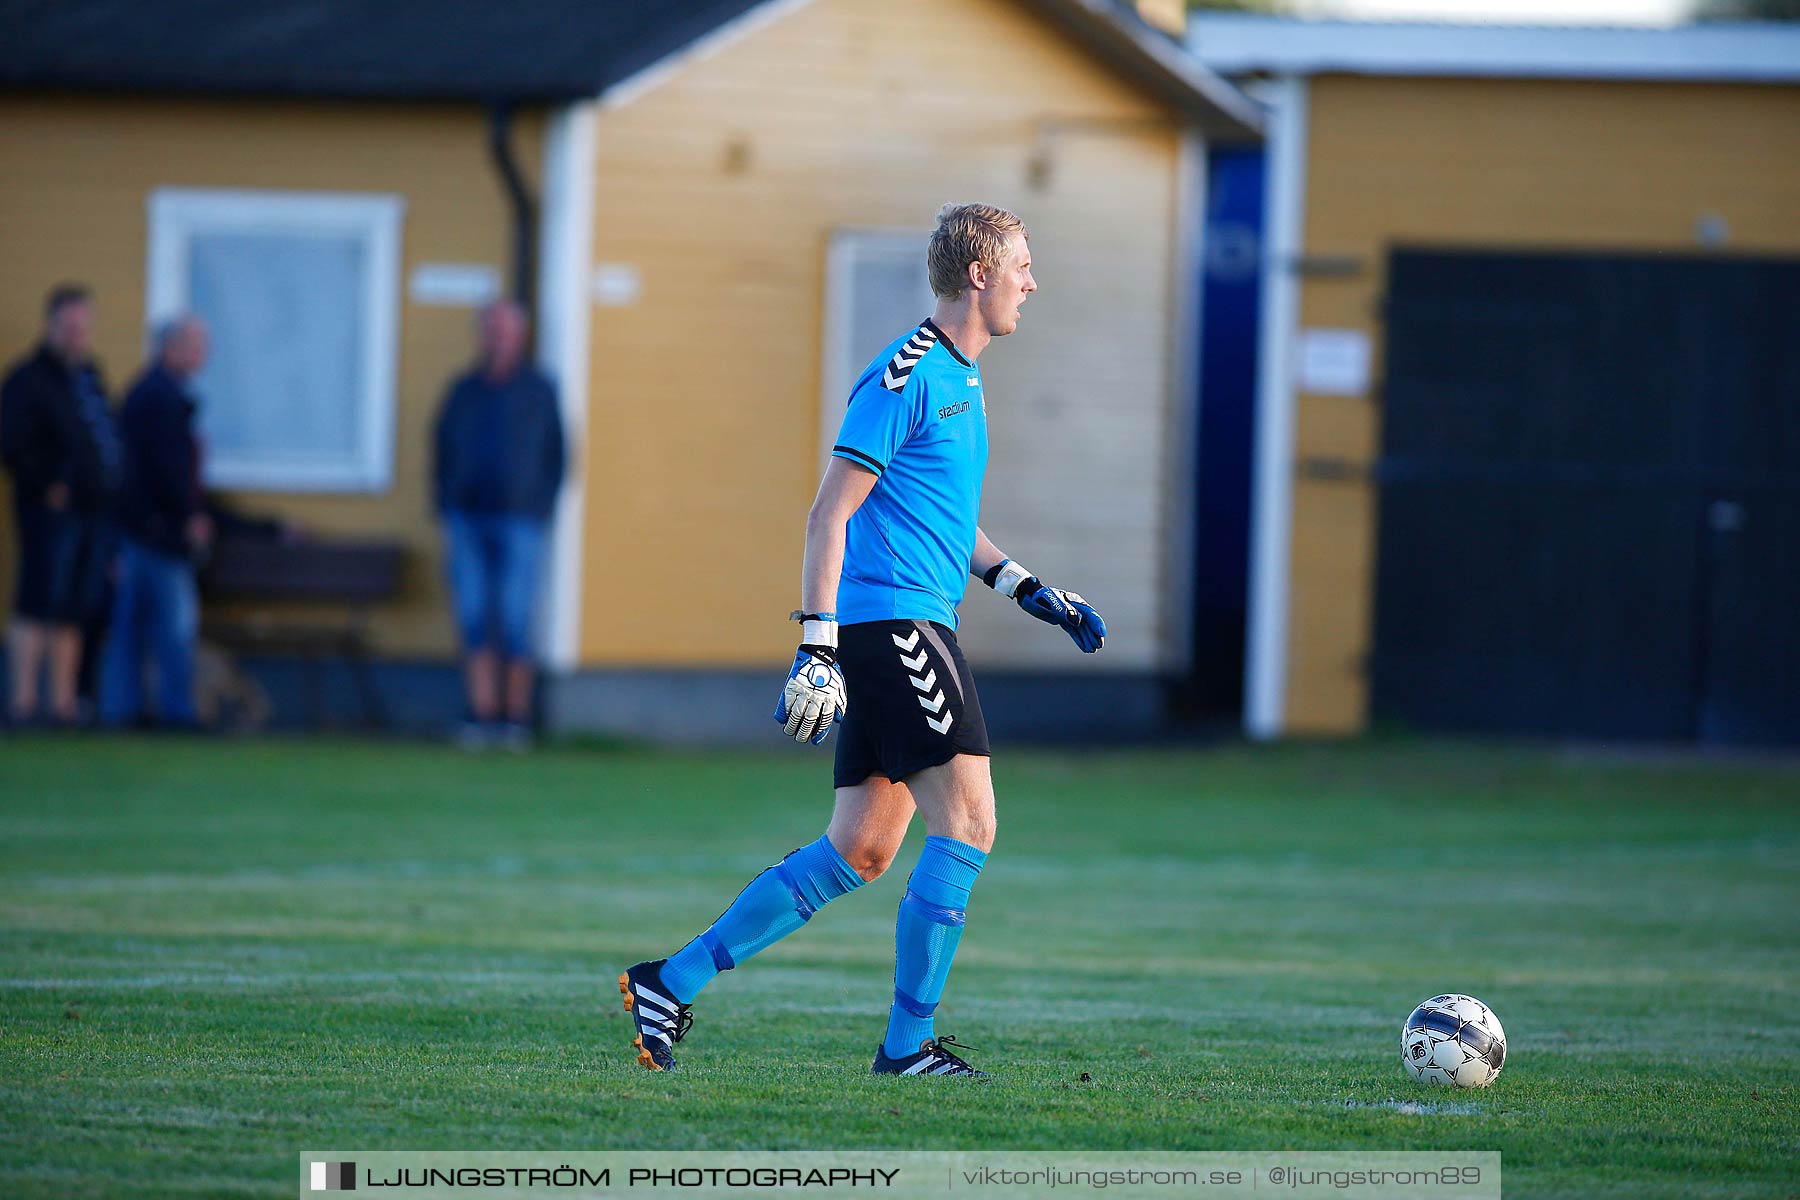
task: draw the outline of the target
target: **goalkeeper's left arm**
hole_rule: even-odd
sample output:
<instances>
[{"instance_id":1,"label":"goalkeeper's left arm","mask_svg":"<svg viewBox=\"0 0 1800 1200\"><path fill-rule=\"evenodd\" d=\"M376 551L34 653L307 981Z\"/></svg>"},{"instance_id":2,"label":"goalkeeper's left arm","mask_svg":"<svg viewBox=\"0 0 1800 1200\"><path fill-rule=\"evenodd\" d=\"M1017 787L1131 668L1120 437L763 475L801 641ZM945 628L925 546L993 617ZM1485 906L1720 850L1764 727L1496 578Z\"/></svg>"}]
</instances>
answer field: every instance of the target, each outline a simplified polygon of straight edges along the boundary
<instances>
[{"instance_id":1,"label":"goalkeeper's left arm","mask_svg":"<svg viewBox=\"0 0 1800 1200\"><path fill-rule=\"evenodd\" d=\"M1084 653L1094 653L1102 647L1106 631L1105 624L1099 613L1077 593L1044 585L1029 569L1006 557L978 527L975 549L971 557L970 572L999 593L1015 600L1023 610L1038 619L1063 628Z\"/></svg>"}]
</instances>

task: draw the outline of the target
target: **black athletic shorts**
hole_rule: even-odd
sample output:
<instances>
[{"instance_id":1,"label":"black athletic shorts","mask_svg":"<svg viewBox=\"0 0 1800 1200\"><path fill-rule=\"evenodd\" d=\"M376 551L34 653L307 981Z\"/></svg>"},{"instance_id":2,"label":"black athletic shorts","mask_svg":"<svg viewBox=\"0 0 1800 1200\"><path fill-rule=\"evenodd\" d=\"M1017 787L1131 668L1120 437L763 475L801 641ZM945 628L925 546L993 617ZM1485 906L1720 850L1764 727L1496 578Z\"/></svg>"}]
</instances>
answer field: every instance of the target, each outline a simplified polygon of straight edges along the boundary
<instances>
[{"instance_id":1,"label":"black athletic shorts","mask_svg":"<svg viewBox=\"0 0 1800 1200\"><path fill-rule=\"evenodd\" d=\"M15 610L19 616L48 624L82 625L98 614L104 600L110 561L111 541L105 520L97 515L52 508L43 504L23 502L15 506L16 526L19 535L18 572Z\"/></svg>"},{"instance_id":2,"label":"black athletic shorts","mask_svg":"<svg viewBox=\"0 0 1800 1200\"><path fill-rule=\"evenodd\" d=\"M846 681L847 708L837 734L834 787L853 786L876 774L897 782L918 771L947 762L957 754L990 755L988 735L971 672L951 630L933 621L891 620L844 625L839 630L839 662Z\"/></svg>"}]
</instances>

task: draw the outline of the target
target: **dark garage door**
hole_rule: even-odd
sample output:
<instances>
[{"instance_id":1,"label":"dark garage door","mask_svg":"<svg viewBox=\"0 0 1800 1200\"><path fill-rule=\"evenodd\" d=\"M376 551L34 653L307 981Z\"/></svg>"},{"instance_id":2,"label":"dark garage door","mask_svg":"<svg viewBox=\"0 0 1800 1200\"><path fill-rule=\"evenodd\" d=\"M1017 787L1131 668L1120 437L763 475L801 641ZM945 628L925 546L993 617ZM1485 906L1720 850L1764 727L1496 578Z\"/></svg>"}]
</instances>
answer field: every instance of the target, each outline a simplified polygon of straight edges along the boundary
<instances>
[{"instance_id":1,"label":"dark garage door","mask_svg":"<svg viewBox=\"0 0 1800 1200\"><path fill-rule=\"evenodd\" d=\"M1372 692L1375 715L1426 727L1600 737L1701 740L1740 744L1800 744L1800 262L1739 259L1498 254L1404 249L1390 259Z\"/></svg>"}]
</instances>

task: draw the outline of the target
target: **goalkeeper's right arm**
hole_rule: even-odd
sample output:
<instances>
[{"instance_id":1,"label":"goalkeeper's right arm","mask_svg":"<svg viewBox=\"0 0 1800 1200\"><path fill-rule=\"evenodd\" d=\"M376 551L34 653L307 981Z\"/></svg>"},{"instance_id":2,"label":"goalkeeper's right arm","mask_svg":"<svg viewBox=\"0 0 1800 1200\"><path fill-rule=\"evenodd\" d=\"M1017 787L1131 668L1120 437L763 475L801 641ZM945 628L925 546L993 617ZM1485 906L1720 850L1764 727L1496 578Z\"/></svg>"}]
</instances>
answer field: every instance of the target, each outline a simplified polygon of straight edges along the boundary
<instances>
[{"instance_id":1,"label":"goalkeeper's right arm","mask_svg":"<svg viewBox=\"0 0 1800 1200\"><path fill-rule=\"evenodd\" d=\"M834 456L830 460L807 518L801 586L801 605L804 612L835 611L837 592L843 563L847 522L867 498L878 479L873 472L844 458Z\"/></svg>"},{"instance_id":2,"label":"goalkeeper's right arm","mask_svg":"<svg viewBox=\"0 0 1800 1200\"><path fill-rule=\"evenodd\" d=\"M802 624L801 643L774 714L788 735L803 743L821 744L846 707L842 673L837 666L837 623L835 604L843 561L847 521L872 491L877 475L865 468L835 455L829 463L807 519L801 587L802 608L790 615Z\"/></svg>"}]
</instances>

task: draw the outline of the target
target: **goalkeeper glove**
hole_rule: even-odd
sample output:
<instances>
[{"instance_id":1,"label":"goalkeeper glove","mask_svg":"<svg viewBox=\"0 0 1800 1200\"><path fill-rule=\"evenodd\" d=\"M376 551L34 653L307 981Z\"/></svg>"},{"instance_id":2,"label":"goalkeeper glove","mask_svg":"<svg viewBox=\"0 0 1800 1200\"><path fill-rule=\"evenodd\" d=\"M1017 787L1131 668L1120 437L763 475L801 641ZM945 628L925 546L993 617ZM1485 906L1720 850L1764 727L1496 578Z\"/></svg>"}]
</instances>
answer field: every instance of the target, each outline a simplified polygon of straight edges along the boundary
<instances>
[{"instance_id":1,"label":"goalkeeper glove","mask_svg":"<svg viewBox=\"0 0 1800 1200\"><path fill-rule=\"evenodd\" d=\"M1024 611L1040 620L1064 628L1083 653L1094 653L1102 647L1106 629L1101 615L1078 594L1045 585L1025 568L1011 560L1005 560L982 576L985 582L1003 595L1013 598Z\"/></svg>"},{"instance_id":2,"label":"goalkeeper glove","mask_svg":"<svg viewBox=\"0 0 1800 1200\"><path fill-rule=\"evenodd\" d=\"M837 664L837 622L834 614L804 614L796 611L790 618L802 621L802 639L773 717L784 727L784 732L799 742L820 745L826 740L833 724L841 720L847 704L843 674Z\"/></svg>"}]
</instances>

